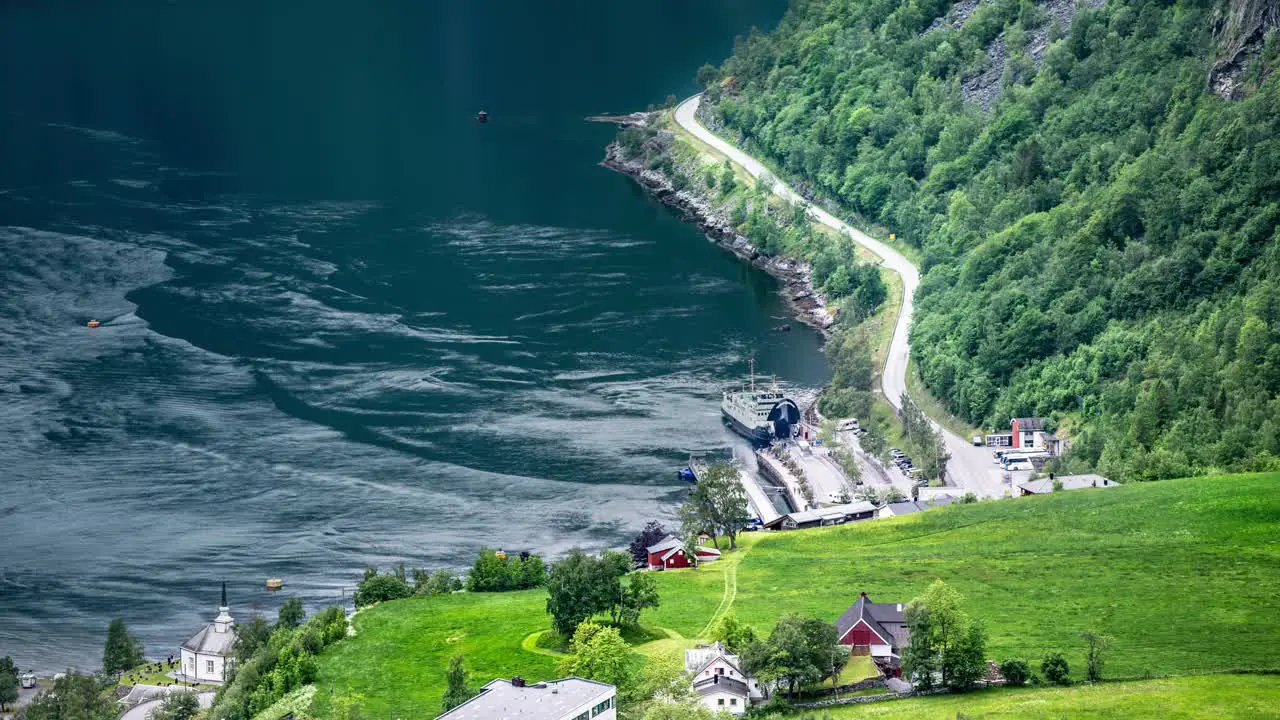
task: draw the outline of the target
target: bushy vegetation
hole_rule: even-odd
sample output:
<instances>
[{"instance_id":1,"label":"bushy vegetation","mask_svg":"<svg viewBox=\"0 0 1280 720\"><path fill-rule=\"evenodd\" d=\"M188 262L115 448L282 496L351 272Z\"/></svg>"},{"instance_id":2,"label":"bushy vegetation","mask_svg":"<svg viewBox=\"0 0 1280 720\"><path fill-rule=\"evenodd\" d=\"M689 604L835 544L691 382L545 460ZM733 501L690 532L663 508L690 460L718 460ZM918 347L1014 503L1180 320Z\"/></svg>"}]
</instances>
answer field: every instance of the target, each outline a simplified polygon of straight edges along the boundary
<instances>
[{"instance_id":1,"label":"bushy vegetation","mask_svg":"<svg viewBox=\"0 0 1280 720\"><path fill-rule=\"evenodd\" d=\"M474 565L467 578L467 589L474 592L497 592L528 589L543 586L547 581L547 572L542 558L538 555L522 551L517 555L509 556L504 552L482 547L478 552Z\"/></svg>"},{"instance_id":2,"label":"bushy vegetation","mask_svg":"<svg viewBox=\"0 0 1280 720\"><path fill-rule=\"evenodd\" d=\"M17 713L19 720L114 720L118 714L118 706L108 689L110 683L99 677L70 672L54 681L52 687L41 692L32 702Z\"/></svg>"},{"instance_id":3,"label":"bushy vegetation","mask_svg":"<svg viewBox=\"0 0 1280 720\"><path fill-rule=\"evenodd\" d=\"M563 559L554 564L549 576L546 610L552 617L552 625L562 638L573 638L580 624L598 614L608 614L612 624L617 627L638 627L640 614L646 609L658 607L660 601L656 583L652 574L633 571L629 553L607 550L594 557L575 548Z\"/></svg>"},{"instance_id":4,"label":"bushy vegetation","mask_svg":"<svg viewBox=\"0 0 1280 720\"><path fill-rule=\"evenodd\" d=\"M278 702L288 694L315 680L317 671L316 657L322 650L345 636L347 632L347 620L342 608L330 607L315 615L298 627L279 622L272 632L256 647L239 647L249 657L234 667L232 677L218 691L213 706L208 713L209 720L248 720Z\"/></svg>"},{"instance_id":5,"label":"bushy vegetation","mask_svg":"<svg viewBox=\"0 0 1280 720\"><path fill-rule=\"evenodd\" d=\"M422 568L407 569L403 562L382 574L375 568L367 568L354 596L356 607L362 607L390 600L404 599L413 596L426 596L456 592L465 588L474 592L496 592L527 589L542 586L546 581L546 568L540 556L526 552L513 556L488 548L481 548L478 552L473 567L465 579L452 570L445 568L433 570Z\"/></svg>"},{"instance_id":6,"label":"bushy vegetation","mask_svg":"<svg viewBox=\"0 0 1280 720\"><path fill-rule=\"evenodd\" d=\"M943 0L797 0L776 32L741 38L722 69L702 72L713 108L730 134L817 193L897 232L924 260L911 348L924 382L956 415L976 424L1003 428L1011 416L1044 415L1074 439L1076 460L1120 479L1159 479L1225 469L1274 469L1280 456L1280 89L1265 73L1277 65L1280 43L1272 41L1251 63L1244 100L1226 101L1207 91L1205 76L1219 50L1212 35L1217 0L1116 0L1078 13L1069 28L1051 29L1038 68L1026 41L1050 19L1028 0L984 2L960 28L922 32L951 5ZM989 113L963 98L962 85L988 66L987 47L999 37L1010 52L997 100Z\"/></svg>"}]
</instances>

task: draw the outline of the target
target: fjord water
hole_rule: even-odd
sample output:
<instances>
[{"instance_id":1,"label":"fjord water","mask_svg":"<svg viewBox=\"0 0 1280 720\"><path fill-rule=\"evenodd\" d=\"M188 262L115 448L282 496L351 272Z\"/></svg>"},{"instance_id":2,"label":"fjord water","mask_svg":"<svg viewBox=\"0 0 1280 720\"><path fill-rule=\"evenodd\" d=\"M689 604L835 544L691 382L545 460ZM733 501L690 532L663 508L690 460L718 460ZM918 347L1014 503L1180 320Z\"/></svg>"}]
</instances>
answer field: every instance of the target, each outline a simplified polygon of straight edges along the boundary
<instances>
[{"instance_id":1,"label":"fjord water","mask_svg":"<svg viewBox=\"0 0 1280 720\"><path fill-rule=\"evenodd\" d=\"M273 611L281 598L260 588L267 577L280 577L311 606L341 599L367 565L465 565L480 544L549 553L621 543L649 518L668 516L684 491L673 472L691 450L732 444L718 417L719 392L745 375L747 356L791 386L816 388L828 377L814 333L770 331L787 320L771 279L744 266L639 193L629 180L595 165L614 129L581 121L587 113L630 111L692 88L693 70L728 53L734 35L777 22L785 0L622 3L598 2L201 3L171 2L7 4L0 16L0 503L0 650L26 668L97 667L107 621L124 616L155 657L164 657L213 613L224 578L237 616Z\"/></svg>"}]
</instances>

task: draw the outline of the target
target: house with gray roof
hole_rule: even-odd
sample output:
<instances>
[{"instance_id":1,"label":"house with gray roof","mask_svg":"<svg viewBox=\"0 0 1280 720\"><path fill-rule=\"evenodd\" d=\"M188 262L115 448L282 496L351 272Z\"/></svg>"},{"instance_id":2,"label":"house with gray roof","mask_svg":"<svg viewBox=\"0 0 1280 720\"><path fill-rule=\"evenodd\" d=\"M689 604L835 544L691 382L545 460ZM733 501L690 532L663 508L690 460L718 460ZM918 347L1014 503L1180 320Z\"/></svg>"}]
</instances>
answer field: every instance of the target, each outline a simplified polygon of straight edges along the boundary
<instances>
[{"instance_id":1,"label":"house with gray roof","mask_svg":"<svg viewBox=\"0 0 1280 720\"><path fill-rule=\"evenodd\" d=\"M839 644L850 646L854 654L869 654L884 674L897 677L900 673L901 650L909 643L910 633L905 620L905 605L901 603L873 603L863 591L856 602L838 618L835 624Z\"/></svg>"},{"instance_id":2,"label":"house with gray roof","mask_svg":"<svg viewBox=\"0 0 1280 720\"><path fill-rule=\"evenodd\" d=\"M739 656L733 653L722 643L716 642L709 645L703 645L685 650L685 670L692 679L692 688L702 704L714 712L724 711L736 715L744 714L752 704L766 701L769 695L767 687L762 686L760 682L743 670Z\"/></svg>"},{"instance_id":3,"label":"house with gray roof","mask_svg":"<svg viewBox=\"0 0 1280 720\"><path fill-rule=\"evenodd\" d=\"M576 677L530 684L517 675L510 679L498 678L482 687L479 694L461 705L438 716L436 720L616 720L616 687L608 684Z\"/></svg>"},{"instance_id":4,"label":"house with gray roof","mask_svg":"<svg viewBox=\"0 0 1280 720\"><path fill-rule=\"evenodd\" d=\"M864 501L850 503L789 513L778 517L763 525L766 529L779 530L787 530L834 525L870 519L877 517L877 507L871 503Z\"/></svg>"}]
</instances>

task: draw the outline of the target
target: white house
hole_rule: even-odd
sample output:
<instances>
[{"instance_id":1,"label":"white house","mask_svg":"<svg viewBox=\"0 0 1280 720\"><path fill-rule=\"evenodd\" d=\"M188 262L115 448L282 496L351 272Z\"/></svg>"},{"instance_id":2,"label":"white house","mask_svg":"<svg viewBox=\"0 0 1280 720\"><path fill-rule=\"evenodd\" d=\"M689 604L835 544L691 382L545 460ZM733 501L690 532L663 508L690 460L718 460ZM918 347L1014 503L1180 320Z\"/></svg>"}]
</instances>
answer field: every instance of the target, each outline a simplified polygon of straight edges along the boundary
<instances>
[{"instance_id":1,"label":"white house","mask_svg":"<svg viewBox=\"0 0 1280 720\"><path fill-rule=\"evenodd\" d=\"M482 687L479 694L461 705L438 716L438 720L616 720L616 686L576 677L531 684L517 675L509 680L498 678Z\"/></svg>"},{"instance_id":2,"label":"white house","mask_svg":"<svg viewBox=\"0 0 1280 720\"><path fill-rule=\"evenodd\" d=\"M710 645L699 646L685 651L685 668L691 677L693 688L703 705L714 711L726 711L736 715L744 714L750 705L767 700L767 689L762 687L756 679L742 670L739 657L731 652L722 644L717 642Z\"/></svg>"},{"instance_id":3,"label":"white house","mask_svg":"<svg viewBox=\"0 0 1280 720\"><path fill-rule=\"evenodd\" d=\"M222 589L222 599L218 615L213 622L205 626L183 644L180 652L181 660L181 672L186 680L204 683L223 683L235 638L234 624L227 603L225 582Z\"/></svg>"}]
</instances>

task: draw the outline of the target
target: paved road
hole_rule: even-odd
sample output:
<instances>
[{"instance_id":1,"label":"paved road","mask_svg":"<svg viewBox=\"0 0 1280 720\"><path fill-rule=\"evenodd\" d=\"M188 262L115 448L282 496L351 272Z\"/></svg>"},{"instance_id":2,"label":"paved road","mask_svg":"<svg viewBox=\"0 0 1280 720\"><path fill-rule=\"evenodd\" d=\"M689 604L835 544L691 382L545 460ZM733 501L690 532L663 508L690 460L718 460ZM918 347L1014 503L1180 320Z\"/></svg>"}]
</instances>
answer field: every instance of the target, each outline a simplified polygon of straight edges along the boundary
<instances>
[{"instance_id":1,"label":"paved road","mask_svg":"<svg viewBox=\"0 0 1280 720\"><path fill-rule=\"evenodd\" d=\"M850 237L879 257L883 266L902 276L904 291L901 308L881 376L882 390L889 403L896 409L900 409L902 396L906 393L906 376L909 354L909 331L913 310L914 295L919 283L919 271L908 259L888 245L841 221L822 208L808 202L775 177L774 193L790 202L805 204L815 220ZM968 438L962 438L934 423L941 432L952 460L948 463L948 474L956 484L983 497L1001 497L1007 489L988 449L973 446ZM698 122L696 112L701 98L697 95L686 100L675 108L674 119L681 127L728 157L754 177L772 173L756 159L713 133Z\"/></svg>"}]
</instances>

